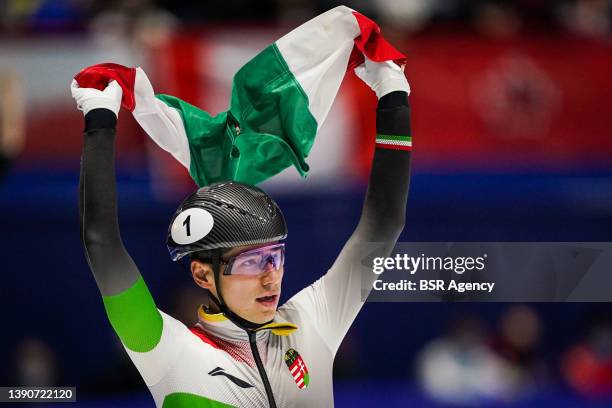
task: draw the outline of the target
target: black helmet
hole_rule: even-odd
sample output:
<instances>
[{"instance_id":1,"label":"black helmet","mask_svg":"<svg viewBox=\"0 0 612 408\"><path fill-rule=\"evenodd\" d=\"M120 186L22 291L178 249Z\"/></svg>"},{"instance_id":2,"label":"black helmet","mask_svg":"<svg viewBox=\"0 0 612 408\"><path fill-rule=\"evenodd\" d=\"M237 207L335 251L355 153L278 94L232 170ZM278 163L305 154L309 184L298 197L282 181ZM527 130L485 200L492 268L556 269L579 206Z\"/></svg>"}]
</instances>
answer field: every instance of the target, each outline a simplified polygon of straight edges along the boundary
<instances>
[{"instance_id":1,"label":"black helmet","mask_svg":"<svg viewBox=\"0 0 612 408\"><path fill-rule=\"evenodd\" d=\"M166 243L172 259L176 261L191 253L208 250L263 243L281 240L287 237L287 227L282 212L276 203L262 190L254 186L232 181L214 183L199 189L185 199L175 213L169 226Z\"/></svg>"}]
</instances>

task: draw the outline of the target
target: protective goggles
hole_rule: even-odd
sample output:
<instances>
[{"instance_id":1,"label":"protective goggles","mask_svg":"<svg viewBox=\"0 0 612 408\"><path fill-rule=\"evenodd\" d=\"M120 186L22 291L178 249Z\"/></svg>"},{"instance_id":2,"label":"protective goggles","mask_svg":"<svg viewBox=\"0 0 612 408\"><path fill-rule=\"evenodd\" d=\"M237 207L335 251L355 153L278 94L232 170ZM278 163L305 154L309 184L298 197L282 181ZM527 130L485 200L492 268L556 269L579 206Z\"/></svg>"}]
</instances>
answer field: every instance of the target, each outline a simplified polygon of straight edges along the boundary
<instances>
[{"instance_id":1,"label":"protective goggles","mask_svg":"<svg viewBox=\"0 0 612 408\"><path fill-rule=\"evenodd\" d=\"M225 275L242 275L255 276L266 272L270 263L275 270L279 269L284 265L285 251L285 243L280 243L257 248L239 254L226 260L220 262L227 265L223 273Z\"/></svg>"}]
</instances>

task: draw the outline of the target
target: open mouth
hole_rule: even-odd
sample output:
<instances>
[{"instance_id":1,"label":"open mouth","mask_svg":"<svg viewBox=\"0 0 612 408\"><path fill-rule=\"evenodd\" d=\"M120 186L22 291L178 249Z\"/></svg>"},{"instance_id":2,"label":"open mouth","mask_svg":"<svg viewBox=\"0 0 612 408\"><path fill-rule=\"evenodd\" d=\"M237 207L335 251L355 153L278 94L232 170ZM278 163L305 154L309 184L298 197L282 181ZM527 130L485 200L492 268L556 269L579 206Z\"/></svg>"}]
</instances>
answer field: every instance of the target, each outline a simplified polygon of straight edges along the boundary
<instances>
[{"instance_id":1,"label":"open mouth","mask_svg":"<svg viewBox=\"0 0 612 408\"><path fill-rule=\"evenodd\" d=\"M266 306L272 306L277 303L278 295L273 295L271 296L267 296L256 298L257 302L258 302Z\"/></svg>"}]
</instances>

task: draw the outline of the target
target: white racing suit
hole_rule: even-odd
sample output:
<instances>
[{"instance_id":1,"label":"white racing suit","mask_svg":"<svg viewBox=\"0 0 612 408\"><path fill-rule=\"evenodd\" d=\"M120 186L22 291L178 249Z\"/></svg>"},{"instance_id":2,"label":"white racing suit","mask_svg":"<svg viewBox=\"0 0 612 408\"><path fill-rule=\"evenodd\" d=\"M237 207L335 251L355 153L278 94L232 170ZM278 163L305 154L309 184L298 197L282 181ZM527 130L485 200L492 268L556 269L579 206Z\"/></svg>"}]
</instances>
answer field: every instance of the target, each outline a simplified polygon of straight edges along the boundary
<instances>
[{"instance_id":1,"label":"white racing suit","mask_svg":"<svg viewBox=\"0 0 612 408\"><path fill-rule=\"evenodd\" d=\"M222 315L210 315L199 309L199 322L191 329L158 309L136 265L123 246L118 225L114 164L115 114L107 109L94 109L86 115L79 198L81 231L87 260L100 290L109 320L152 394L158 407L223 407L230 406L253 407L333 407L332 371L334 358L341 342L360 309L375 277L371 270L371 257L389 255L404 225L409 179L411 141L410 128L410 111L406 92L394 91L380 98L377 111L377 135L372 167L362 213L356 229L328 272L313 284L302 290L279 308L274 321L249 335ZM377 250L372 252L371 243L377 243Z\"/></svg>"}]
</instances>

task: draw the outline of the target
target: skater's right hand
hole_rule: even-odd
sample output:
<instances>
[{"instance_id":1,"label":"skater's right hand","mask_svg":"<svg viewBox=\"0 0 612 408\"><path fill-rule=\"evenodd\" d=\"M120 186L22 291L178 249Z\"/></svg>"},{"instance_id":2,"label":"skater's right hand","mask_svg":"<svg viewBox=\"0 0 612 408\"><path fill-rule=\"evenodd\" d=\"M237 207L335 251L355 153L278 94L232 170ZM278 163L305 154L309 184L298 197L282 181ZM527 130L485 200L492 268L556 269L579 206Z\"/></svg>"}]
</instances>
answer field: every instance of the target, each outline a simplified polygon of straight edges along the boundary
<instances>
[{"instance_id":1,"label":"skater's right hand","mask_svg":"<svg viewBox=\"0 0 612 408\"><path fill-rule=\"evenodd\" d=\"M112 111L117 117L121 105L122 93L122 89L116 81L111 81L103 91L92 88L80 88L77 81L73 79L71 85L71 93L77 104L77 108L82 111L85 116L88 112L94 109L107 109Z\"/></svg>"}]
</instances>

